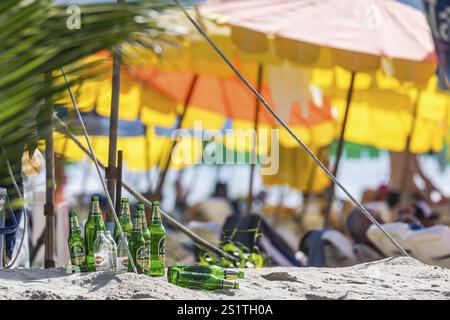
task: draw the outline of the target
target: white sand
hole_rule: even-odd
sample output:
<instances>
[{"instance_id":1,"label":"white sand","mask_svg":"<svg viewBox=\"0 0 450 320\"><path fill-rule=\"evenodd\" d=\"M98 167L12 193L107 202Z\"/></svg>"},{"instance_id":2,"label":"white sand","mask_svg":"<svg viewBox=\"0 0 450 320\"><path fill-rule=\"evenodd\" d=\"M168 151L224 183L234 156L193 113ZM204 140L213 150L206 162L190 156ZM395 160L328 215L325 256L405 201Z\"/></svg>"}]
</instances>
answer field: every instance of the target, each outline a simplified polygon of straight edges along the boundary
<instances>
[{"instance_id":1,"label":"white sand","mask_svg":"<svg viewBox=\"0 0 450 320\"><path fill-rule=\"evenodd\" d=\"M122 274L115 274L99 272L87 274L69 274L63 269L37 270L29 270L25 269L0 271L0 299L450 299L450 270L426 265L410 258L393 258L346 268L267 268L246 270L246 278L240 281L241 288L237 290L220 290L209 292L180 288L166 282L166 278L154 278L130 273Z\"/></svg>"}]
</instances>

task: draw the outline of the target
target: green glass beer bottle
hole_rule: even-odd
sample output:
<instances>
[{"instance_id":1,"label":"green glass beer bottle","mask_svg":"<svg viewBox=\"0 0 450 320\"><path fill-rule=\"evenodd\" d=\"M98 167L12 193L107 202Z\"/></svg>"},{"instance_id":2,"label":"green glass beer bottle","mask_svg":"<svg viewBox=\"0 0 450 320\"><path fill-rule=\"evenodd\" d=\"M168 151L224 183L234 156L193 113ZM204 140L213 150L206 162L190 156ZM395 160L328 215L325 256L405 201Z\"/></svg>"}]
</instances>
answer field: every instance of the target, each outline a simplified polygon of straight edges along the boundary
<instances>
[{"instance_id":1,"label":"green glass beer bottle","mask_svg":"<svg viewBox=\"0 0 450 320\"><path fill-rule=\"evenodd\" d=\"M94 244L98 231L105 231L105 225L103 221L102 214L100 209L99 200L99 196L92 197L90 213L89 214L88 219L85 225L85 248L87 253L86 256L86 269L88 272L92 271L96 271L95 266L94 248Z\"/></svg>"},{"instance_id":2,"label":"green glass beer bottle","mask_svg":"<svg viewBox=\"0 0 450 320\"><path fill-rule=\"evenodd\" d=\"M171 278L169 280L170 283L183 287L194 289L203 289L207 290L224 289L239 289L239 283L235 281L220 279L211 274L205 273L196 273L181 271L183 270L177 271L173 270L171 274Z\"/></svg>"},{"instance_id":3,"label":"green glass beer bottle","mask_svg":"<svg viewBox=\"0 0 450 320\"><path fill-rule=\"evenodd\" d=\"M134 216L134 221L133 228L129 242L129 250L132 258L135 264L138 273L144 273L144 270L148 268L148 247L147 250L147 259L145 262L145 241L142 234L142 219L141 212L137 211ZM133 272L132 268L131 263L128 263L128 271Z\"/></svg>"},{"instance_id":4,"label":"green glass beer bottle","mask_svg":"<svg viewBox=\"0 0 450 320\"><path fill-rule=\"evenodd\" d=\"M150 232L148 228L145 212L145 207L143 204L139 204L137 205L137 209L140 213L142 218L142 231L143 237L145 241L149 241L150 239Z\"/></svg>"},{"instance_id":5,"label":"green glass beer bottle","mask_svg":"<svg viewBox=\"0 0 450 320\"><path fill-rule=\"evenodd\" d=\"M149 276L164 276L165 260L165 249L164 245L166 233L165 229L162 223L160 214L159 209L159 201L152 201L152 212L151 221L149 225L150 229L150 244L151 248L150 253L150 261Z\"/></svg>"},{"instance_id":6,"label":"green glass beer bottle","mask_svg":"<svg viewBox=\"0 0 450 320\"><path fill-rule=\"evenodd\" d=\"M69 214L69 222L70 228L68 240L68 244L70 259L71 259L72 269L73 272L84 272L86 269L86 253L85 249L84 240L79 224L77 212L71 211Z\"/></svg>"},{"instance_id":7,"label":"green glass beer bottle","mask_svg":"<svg viewBox=\"0 0 450 320\"><path fill-rule=\"evenodd\" d=\"M119 222L122 228L122 230L127 239L127 241L130 237L132 232L133 226L133 224L131 220L130 207L128 198L122 198L121 204L121 208L119 218ZM114 238L116 243L119 243L120 238L120 234L118 226L116 224L114 231Z\"/></svg>"},{"instance_id":8,"label":"green glass beer bottle","mask_svg":"<svg viewBox=\"0 0 450 320\"><path fill-rule=\"evenodd\" d=\"M171 276L171 273L175 271L181 271L195 273L200 273L211 274L220 279L232 280L237 279L244 279L244 272L225 269L215 265L207 266L194 265L190 266L177 265L173 265L168 268L167 274L168 280Z\"/></svg>"}]
</instances>

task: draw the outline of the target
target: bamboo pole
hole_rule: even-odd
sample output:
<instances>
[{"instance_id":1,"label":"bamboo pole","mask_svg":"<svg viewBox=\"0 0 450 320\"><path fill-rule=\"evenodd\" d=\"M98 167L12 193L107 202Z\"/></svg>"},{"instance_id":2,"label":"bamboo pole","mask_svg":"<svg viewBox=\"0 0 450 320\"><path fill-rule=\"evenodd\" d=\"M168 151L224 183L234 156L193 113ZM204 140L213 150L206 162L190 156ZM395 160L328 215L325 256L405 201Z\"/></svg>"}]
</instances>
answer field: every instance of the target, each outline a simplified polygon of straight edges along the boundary
<instances>
[{"instance_id":1,"label":"bamboo pole","mask_svg":"<svg viewBox=\"0 0 450 320\"><path fill-rule=\"evenodd\" d=\"M260 109L260 100L256 97L255 107L254 128L255 134L252 148L250 166L250 175L249 188L247 202L247 214L250 215L252 210L253 200L253 191L254 179L256 163L257 156L258 136L259 117ZM261 92L262 87L263 75L263 64L259 63L258 67L257 76L257 91Z\"/></svg>"},{"instance_id":2,"label":"bamboo pole","mask_svg":"<svg viewBox=\"0 0 450 320\"><path fill-rule=\"evenodd\" d=\"M116 201L115 206L117 214L119 212L120 212L121 205L122 191L122 180L123 160L123 151L119 149L117 157L117 171L116 192Z\"/></svg>"},{"instance_id":3,"label":"bamboo pole","mask_svg":"<svg viewBox=\"0 0 450 320\"><path fill-rule=\"evenodd\" d=\"M187 228L167 213L160 209L161 214L164 219L177 230L185 234L195 242L200 245L212 252L218 255L226 258L233 261L237 261L237 258L227 253L222 250L196 234ZM64 122L56 115L54 115L54 119L56 120L57 124L78 147L87 155L93 160L95 159L93 154L86 148L70 130ZM124 188L134 197L141 202L150 209L152 205L150 201L140 194L140 193L123 181L122 184ZM101 169L105 171L107 167L97 158L97 162Z\"/></svg>"},{"instance_id":4,"label":"bamboo pole","mask_svg":"<svg viewBox=\"0 0 450 320\"><path fill-rule=\"evenodd\" d=\"M111 108L110 115L109 138L108 167L105 174L108 192L113 203L115 202L115 191L117 175L117 169L116 165L117 157L118 124L118 120L120 93L122 55L120 46L117 46L116 50L113 55L112 85ZM114 221L111 210L107 205L106 210L106 222L110 224ZM117 0L118 5L125 3L125 0Z\"/></svg>"},{"instance_id":5,"label":"bamboo pole","mask_svg":"<svg viewBox=\"0 0 450 320\"><path fill-rule=\"evenodd\" d=\"M147 171L146 173L146 177L148 186L148 190L146 191L152 190L152 186L151 167L151 150L152 152L151 145L151 140L149 136L149 129L147 125L144 125L145 143L145 159Z\"/></svg>"},{"instance_id":6,"label":"bamboo pole","mask_svg":"<svg viewBox=\"0 0 450 320\"><path fill-rule=\"evenodd\" d=\"M346 128L354 89L354 84L356 76L356 72L352 70L351 77L349 87L347 95L346 106L344 117L337 149L336 159L333 170L333 176L336 177L338 173L339 166L342 155ZM330 187L327 202L325 209L324 224L324 228L329 227L329 220L335 196L335 185L333 182Z\"/></svg>"},{"instance_id":7,"label":"bamboo pole","mask_svg":"<svg viewBox=\"0 0 450 320\"><path fill-rule=\"evenodd\" d=\"M172 141L169 151L169 155L165 164L163 170L160 175L160 177L155 193L156 198L160 198L163 186L166 179L172 158L172 154L178 142L178 130L182 128L183 121L187 112L189 104L191 100L193 93L195 89L198 78L198 74L194 74L189 88L188 93L185 99L182 112L179 117L178 122L175 129L175 134L174 141Z\"/></svg>"},{"instance_id":8,"label":"bamboo pole","mask_svg":"<svg viewBox=\"0 0 450 320\"><path fill-rule=\"evenodd\" d=\"M54 268L55 266L54 254L55 250L55 228L54 223L55 209L54 205L55 191L55 168L53 132L53 111L52 98L50 97L45 100L45 109L47 113L47 118L49 129L45 141L46 145L45 150L46 178L46 201L44 206L45 224L45 229L44 242L45 246L44 261L44 268ZM44 75L44 81L47 88L52 86L52 75L50 71Z\"/></svg>"}]
</instances>

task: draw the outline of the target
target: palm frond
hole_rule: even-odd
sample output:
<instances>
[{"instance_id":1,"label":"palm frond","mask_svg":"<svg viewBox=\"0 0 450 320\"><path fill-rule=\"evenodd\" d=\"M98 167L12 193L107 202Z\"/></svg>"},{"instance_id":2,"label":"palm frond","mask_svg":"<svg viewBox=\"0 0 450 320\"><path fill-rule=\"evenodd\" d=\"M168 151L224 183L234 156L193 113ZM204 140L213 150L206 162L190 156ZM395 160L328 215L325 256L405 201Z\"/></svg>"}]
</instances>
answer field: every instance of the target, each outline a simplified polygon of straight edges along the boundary
<instances>
[{"instance_id":1,"label":"palm frond","mask_svg":"<svg viewBox=\"0 0 450 320\"><path fill-rule=\"evenodd\" d=\"M1 0L0 5L0 147L5 153L0 152L0 185L4 185L8 177L4 169L5 160L9 159L16 167L20 161L25 147L36 144L38 139L48 134L48 110L56 98L67 89L67 85L61 79L60 67L64 67L74 83L82 81L90 72L79 72L92 68L94 62L79 63L80 59L104 49L112 49L121 42L138 38L136 34L145 34L149 39L157 39L168 31L158 25L155 13L161 12L168 7L167 1L148 0L144 2L120 4L94 4L81 6L81 28L72 30L67 27L68 12L66 6L56 6L47 0ZM48 76L48 81L44 81L44 75Z\"/></svg>"}]
</instances>

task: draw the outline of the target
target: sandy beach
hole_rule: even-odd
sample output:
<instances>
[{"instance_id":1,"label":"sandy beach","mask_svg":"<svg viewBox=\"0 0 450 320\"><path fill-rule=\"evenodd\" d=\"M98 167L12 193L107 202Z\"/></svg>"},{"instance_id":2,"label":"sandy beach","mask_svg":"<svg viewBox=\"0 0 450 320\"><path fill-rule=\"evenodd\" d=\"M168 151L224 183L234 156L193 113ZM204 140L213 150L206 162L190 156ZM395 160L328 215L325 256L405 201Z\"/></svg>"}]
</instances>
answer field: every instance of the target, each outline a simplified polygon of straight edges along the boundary
<instances>
[{"instance_id":1,"label":"sandy beach","mask_svg":"<svg viewBox=\"0 0 450 320\"><path fill-rule=\"evenodd\" d=\"M210 292L181 288L168 283L165 278L150 278L146 276L129 273L117 274L98 272L87 274L69 274L65 269L31 270L26 269L6 270L0 272L0 299L172 299L304 299L308 300L327 299L450 299L450 270L423 264L413 259L397 257L346 268L278 268L246 269L246 279L240 280L240 290L219 290Z\"/></svg>"}]
</instances>

